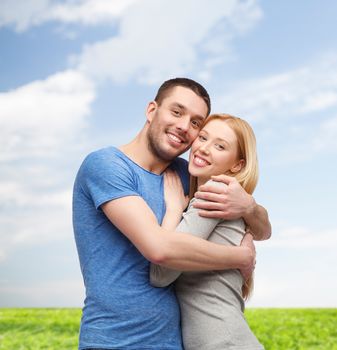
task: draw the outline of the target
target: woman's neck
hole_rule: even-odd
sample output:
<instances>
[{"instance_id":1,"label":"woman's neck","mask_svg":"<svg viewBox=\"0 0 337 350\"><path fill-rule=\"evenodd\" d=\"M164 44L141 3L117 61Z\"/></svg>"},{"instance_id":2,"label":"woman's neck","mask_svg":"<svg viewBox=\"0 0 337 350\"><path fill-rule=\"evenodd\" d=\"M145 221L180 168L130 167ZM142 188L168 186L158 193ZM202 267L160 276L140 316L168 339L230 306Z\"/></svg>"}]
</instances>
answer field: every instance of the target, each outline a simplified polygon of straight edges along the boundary
<instances>
[{"instance_id":1,"label":"woman's neck","mask_svg":"<svg viewBox=\"0 0 337 350\"><path fill-rule=\"evenodd\" d=\"M205 184L209 179L210 178L198 177L197 180L197 187L198 187Z\"/></svg>"}]
</instances>

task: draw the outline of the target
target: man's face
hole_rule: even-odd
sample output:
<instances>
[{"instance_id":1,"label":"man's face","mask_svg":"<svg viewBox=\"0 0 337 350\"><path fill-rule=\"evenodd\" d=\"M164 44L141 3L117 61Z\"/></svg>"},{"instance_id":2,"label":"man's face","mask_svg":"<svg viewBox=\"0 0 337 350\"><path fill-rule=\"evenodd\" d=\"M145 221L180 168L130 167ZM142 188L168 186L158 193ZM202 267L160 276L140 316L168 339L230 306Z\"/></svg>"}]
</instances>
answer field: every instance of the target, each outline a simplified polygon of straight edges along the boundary
<instances>
[{"instance_id":1,"label":"man's face","mask_svg":"<svg viewBox=\"0 0 337 350\"><path fill-rule=\"evenodd\" d=\"M208 109L205 101L191 90L185 87L177 86L171 90L167 97L163 99L160 106L154 102L150 103L147 110L147 118L149 123L148 136L149 146L152 152L160 159L166 161L170 161L186 151L191 145L198 134L205 118L206 118Z\"/></svg>"}]
</instances>

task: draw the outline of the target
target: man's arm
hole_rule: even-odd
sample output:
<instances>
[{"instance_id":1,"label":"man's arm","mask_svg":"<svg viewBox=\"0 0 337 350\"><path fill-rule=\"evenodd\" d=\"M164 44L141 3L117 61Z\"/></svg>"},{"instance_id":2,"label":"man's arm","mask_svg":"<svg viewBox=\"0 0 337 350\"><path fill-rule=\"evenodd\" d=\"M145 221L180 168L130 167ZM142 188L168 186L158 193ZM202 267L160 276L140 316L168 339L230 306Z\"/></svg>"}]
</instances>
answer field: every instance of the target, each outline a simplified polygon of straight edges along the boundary
<instances>
[{"instance_id":1,"label":"man's arm","mask_svg":"<svg viewBox=\"0 0 337 350\"><path fill-rule=\"evenodd\" d=\"M200 217L197 212L197 209L190 205L186 212L182 216L182 212L180 209L178 204L175 211L173 207L169 212L169 206L167 206L165 215L161 227L169 230L173 230L176 232L184 232L201 238L207 240L221 219L207 218ZM168 268L161 265L154 264L150 264L150 284L156 287L166 287L177 279L181 275L182 271L180 271ZM169 205L170 200L167 200L167 193L169 194L166 187L167 183L165 181L165 199L167 204ZM176 220L178 216L179 213L179 221ZM172 191L170 195L174 195ZM196 200L192 200L192 202Z\"/></svg>"},{"instance_id":2,"label":"man's arm","mask_svg":"<svg viewBox=\"0 0 337 350\"><path fill-rule=\"evenodd\" d=\"M255 240L268 240L271 236L271 225L268 217L268 213L265 208L257 204L252 196L253 203L251 207L251 210L247 210L242 216L247 225L250 232L253 236Z\"/></svg>"},{"instance_id":3,"label":"man's arm","mask_svg":"<svg viewBox=\"0 0 337 350\"><path fill-rule=\"evenodd\" d=\"M184 232L203 239L208 240L210 236L221 221L221 231L224 236L235 234L234 236L240 235L244 236L245 232L242 226L242 221L224 221L220 219L202 217L198 215L198 210L191 205L190 205L187 211L183 215L182 219L179 224L174 230L177 232ZM176 270L167 268L159 265L151 264L150 269L150 282L153 286L160 287L164 287L172 283L180 276L181 272ZM245 235L251 237L250 241L247 236L242 243L243 245L247 244L252 250L254 246L252 235ZM195 202L194 198L191 203Z\"/></svg>"},{"instance_id":4,"label":"man's arm","mask_svg":"<svg viewBox=\"0 0 337 350\"><path fill-rule=\"evenodd\" d=\"M242 217L246 223L255 240L265 240L270 238L271 234L271 226L266 209L256 203L254 198L244 190L234 177L221 175L212 177L213 180L222 182L226 184L227 188L225 189L221 186L216 186L213 184L208 184L201 186L195 196L196 198L205 199L205 202L197 201L194 206L200 210L199 215L206 217L229 219L236 219Z\"/></svg>"},{"instance_id":5,"label":"man's arm","mask_svg":"<svg viewBox=\"0 0 337 350\"><path fill-rule=\"evenodd\" d=\"M105 214L114 225L134 244L144 257L153 263L180 270L217 270L239 268L243 275L250 275L254 265L255 259L255 253L254 248L244 247L233 247L218 245L190 235L185 233L170 232L160 227L153 213L142 198L137 196L127 196L107 202L101 206Z\"/></svg>"}]
</instances>

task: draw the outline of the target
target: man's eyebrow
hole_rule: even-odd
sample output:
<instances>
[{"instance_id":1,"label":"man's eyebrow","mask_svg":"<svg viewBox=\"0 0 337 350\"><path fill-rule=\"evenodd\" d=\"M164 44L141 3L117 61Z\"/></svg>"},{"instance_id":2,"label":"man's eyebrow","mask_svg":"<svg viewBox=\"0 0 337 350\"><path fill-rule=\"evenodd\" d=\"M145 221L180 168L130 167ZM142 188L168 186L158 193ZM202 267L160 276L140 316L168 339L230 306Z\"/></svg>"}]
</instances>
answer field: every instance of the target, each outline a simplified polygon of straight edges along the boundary
<instances>
[{"instance_id":1,"label":"man's eyebrow","mask_svg":"<svg viewBox=\"0 0 337 350\"><path fill-rule=\"evenodd\" d=\"M171 108L175 108L173 107L179 108L182 112L186 112L187 110L187 108L185 106L178 102L173 102L170 106ZM204 121L206 118L199 114L196 114L192 115L192 117L198 119L202 121Z\"/></svg>"},{"instance_id":2,"label":"man's eyebrow","mask_svg":"<svg viewBox=\"0 0 337 350\"><path fill-rule=\"evenodd\" d=\"M183 111L183 112L187 111L187 108L183 105L177 102L173 102L171 106L172 107L177 107ZM203 115L196 114L191 117L196 118L202 120L202 121L205 120L205 117L201 116Z\"/></svg>"},{"instance_id":3,"label":"man's eyebrow","mask_svg":"<svg viewBox=\"0 0 337 350\"><path fill-rule=\"evenodd\" d=\"M186 110L186 107L183 105L179 103L175 102L173 102L171 106L173 107L177 107L183 110Z\"/></svg>"}]
</instances>

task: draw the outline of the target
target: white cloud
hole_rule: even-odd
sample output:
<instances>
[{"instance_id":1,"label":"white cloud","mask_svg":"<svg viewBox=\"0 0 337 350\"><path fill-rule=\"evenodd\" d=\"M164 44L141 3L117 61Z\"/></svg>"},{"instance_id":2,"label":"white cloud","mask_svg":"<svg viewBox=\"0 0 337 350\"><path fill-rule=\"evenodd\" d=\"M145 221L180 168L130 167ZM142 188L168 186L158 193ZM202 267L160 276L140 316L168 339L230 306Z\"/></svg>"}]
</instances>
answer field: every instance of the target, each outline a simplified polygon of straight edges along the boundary
<instances>
[{"instance_id":1,"label":"white cloud","mask_svg":"<svg viewBox=\"0 0 337 350\"><path fill-rule=\"evenodd\" d=\"M87 74L98 79L109 78L120 83L134 79L142 83L150 84L159 82L168 77L180 75L193 75L198 79L210 79L213 67L234 58L232 43L234 38L252 29L262 17L262 11L255 0L240 1L236 0L215 0L211 2L204 0L186 0L182 2L177 0L95 0L67 1L59 3L48 0L30 0L16 4L8 0L0 2L0 26L13 26L19 32L50 21L61 24L80 23L86 25L110 24L118 19L119 27L117 35L109 39L86 46L80 56L70 58ZM75 32L62 29L70 37L76 36Z\"/></svg>"},{"instance_id":2,"label":"white cloud","mask_svg":"<svg viewBox=\"0 0 337 350\"><path fill-rule=\"evenodd\" d=\"M0 176L1 215L0 220L1 233L0 238L0 256L3 261L17 245L42 244L47 241L65 239L71 232L71 186L73 181L72 164L72 156L77 158L84 146L79 142L82 133L87 124L87 119L90 113L90 106L95 97L94 85L82 74L76 71L69 70L55 74L44 80L33 82L9 92L0 94L0 145L1 151L0 162L2 170Z\"/></svg>"},{"instance_id":3,"label":"white cloud","mask_svg":"<svg viewBox=\"0 0 337 350\"><path fill-rule=\"evenodd\" d=\"M331 291L337 289L337 280L330 277L334 276L337 259L335 252L337 245L337 228L319 229L319 230L301 226L292 226L279 230L275 229L272 238L267 241L257 243L257 265L255 273L255 285L253 297L247 306L260 307L336 307L335 295ZM322 288L328 281L330 288Z\"/></svg>"},{"instance_id":4,"label":"white cloud","mask_svg":"<svg viewBox=\"0 0 337 350\"><path fill-rule=\"evenodd\" d=\"M241 81L231 86L227 91L223 91L219 97L213 99L216 101L215 110L222 110L241 116L250 120L268 121L272 118L295 120L300 117L302 118L312 113L325 111L330 108L336 108L337 104L337 53L324 56L317 60L297 69L290 71L261 78Z\"/></svg>"},{"instance_id":5,"label":"white cloud","mask_svg":"<svg viewBox=\"0 0 337 350\"><path fill-rule=\"evenodd\" d=\"M2 0L0 3L0 26L14 26L16 30L20 32L25 30L29 27L41 23L41 19L44 17L44 13L48 12L48 8L52 2L49 0L30 0L24 1L14 2L10 0Z\"/></svg>"},{"instance_id":6,"label":"white cloud","mask_svg":"<svg viewBox=\"0 0 337 350\"><path fill-rule=\"evenodd\" d=\"M103 23L108 23L123 14L129 6L140 0L85 0L75 3L68 1L68 3L55 5L51 8L48 15L46 15L46 19L51 20L53 19L61 22L70 23L81 23L87 25L93 25Z\"/></svg>"},{"instance_id":7,"label":"white cloud","mask_svg":"<svg viewBox=\"0 0 337 350\"><path fill-rule=\"evenodd\" d=\"M24 169L15 169L23 174L15 179L17 183L15 187L10 187L13 191L2 198L2 214L0 218L1 235L0 236L0 262L5 260L17 246L26 247L35 245L42 246L49 241L69 240L72 234L71 213L71 204L72 198L71 191L71 187L58 189L44 189L44 191L34 188L31 180L26 178ZM0 192L2 195L3 189L8 183L1 183ZM34 180L37 181L47 175L42 173ZM50 172L56 171L54 167L51 167ZM62 178L62 171L60 175Z\"/></svg>"},{"instance_id":8,"label":"white cloud","mask_svg":"<svg viewBox=\"0 0 337 350\"><path fill-rule=\"evenodd\" d=\"M337 127L336 123L337 103L337 52L330 52L315 59L295 69L255 79L242 80L231 84L226 90L220 91L219 95L213 97L213 112L224 112L239 116L251 122L258 136L258 144L265 154L269 154L268 161L269 165L280 167L309 162L315 159L319 160L322 154L337 153Z\"/></svg>"},{"instance_id":9,"label":"white cloud","mask_svg":"<svg viewBox=\"0 0 337 350\"><path fill-rule=\"evenodd\" d=\"M53 21L61 23L81 23L85 25L96 25L102 23L110 23L121 15L132 4L140 0L82 0L74 1L70 0L60 3L56 3L51 0L28 0L16 2L9 0L2 0L0 3L0 26L9 26L14 27L16 31L23 32L31 27L40 25L47 22Z\"/></svg>"},{"instance_id":10,"label":"white cloud","mask_svg":"<svg viewBox=\"0 0 337 350\"><path fill-rule=\"evenodd\" d=\"M216 65L232 58L232 39L250 29L261 19L262 12L254 0L242 2L235 0L228 1L214 0L210 2L203 0L196 1L192 0L181 1L175 0L167 1L145 0L135 4L128 9L120 19L120 26L118 35L107 40L86 46L81 55L77 57L79 68L91 76L100 79L109 78L114 81L123 82L134 79L142 83L157 83L168 77L191 74L198 76L199 72L203 78L208 77L212 68Z\"/></svg>"},{"instance_id":11,"label":"white cloud","mask_svg":"<svg viewBox=\"0 0 337 350\"><path fill-rule=\"evenodd\" d=\"M0 94L0 144L1 152L0 161L16 160L28 156L47 156L64 147L65 141L73 137L74 131L78 132L85 124L85 117L89 115L91 103L95 96L93 84L79 72L70 70L55 74L42 81L36 81L8 92Z\"/></svg>"},{"instance_id":12,"label":"white cloud","mask_svg":"<svg viewBox=\"0 0 337 350\"><path fill-rule=\"evenodd\" d=\"M289 227L273 235L272 239L266 241L261 244L261 249L280 248L298 249L317 248L328 248L332 246L337 247L337 229L326 229L319 232L303 227Z\"/></svg>"},{"instance_id":13,"label":"white cloud","mask_svg":"<svg viewBox=\"0 0 337 350\"><path fill-rule=\"evenodd\" d=\"M337 282L328 274L334 271L326 273L323 264L318 264L318 269L309 268L306 270L299 268L295 265L292 267L283 265L283 269L278 267L273 273L267 272L259 265L260 270L256 276L254 292L252 298L248 303L248 307L301 307L336 307L336 300L334 294L330 292L337 289ZM321 287L326 285L329 280L329 288Z\"/></svg>"},{"instance_id":14,"label":"white cloud","mask_svg":"<svg viewBox=\"0 0 337 350\"><path fill-rule=\"evenodd\" d=\"M335 87L335 81L332 86L330 91L328 88L326 91L320 91L314 92L306 99L305 103L301 109L300 107L300 112L304 114L326 109L330 107L335 106L337 105L337 91L334 91Z\"/></svg>"},{"instance_id":15,"label":"white cloud","mask_svg":"<svg viewBox=\"0 0 337 350\"><path fill-rule=\"evenodd\" d=\"M14 284L6 283L6 281L1 281L0 294L0 307L25 307L29 306L40 307L82 307L84 298L84 289L82 280L73 278L69 279L46 281L42 281L32 284L30 281L29 286L23 282Z\"/></svg>"}]
</instances>

